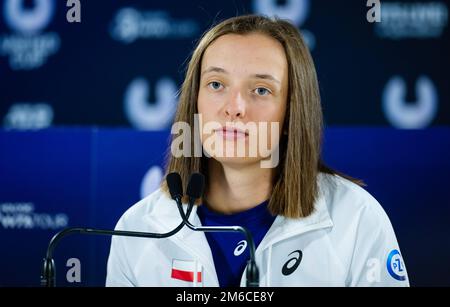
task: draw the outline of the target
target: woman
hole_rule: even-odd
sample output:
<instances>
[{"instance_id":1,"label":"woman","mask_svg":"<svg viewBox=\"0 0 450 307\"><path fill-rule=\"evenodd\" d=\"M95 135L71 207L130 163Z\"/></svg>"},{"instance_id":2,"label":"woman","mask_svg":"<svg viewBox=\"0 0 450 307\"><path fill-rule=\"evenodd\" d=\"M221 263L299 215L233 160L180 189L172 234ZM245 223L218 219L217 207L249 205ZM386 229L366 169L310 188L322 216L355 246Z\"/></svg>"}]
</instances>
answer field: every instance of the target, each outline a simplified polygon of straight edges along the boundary
<instances>
[{"instance_id":1,"label":"woman","mask_svg":"<svg viewBox=\"0 0 450 307\"><path fill-rule=\"evenodd\" d=\"M359 186L359 182L325 167L320 159L322 128L322 116L317 78L312 58L297 29L287 21L251 15L228 19L209 30L199 42L191 58L181 92L175 123L188 123L193 140L174 146L168 160L167 173L179 172L185 185L191 173L202 172L206 179L205 192L199 206L195 206L190 219L194 225L240 225L250 229L257 247L255 259L260 270L260 286L409 286L408 279L391 223L379 203ZM113 237L108 265L107 286L234 286L245 285L245 266L249 254L242 234L194 232L186 228L165 240ZM163 233L173 229L182 221L164 182L161 188L129 209L118 222L116 229ZM201 144L200 156L195 148L197 143Z\"/></svg>"}]
</instances>

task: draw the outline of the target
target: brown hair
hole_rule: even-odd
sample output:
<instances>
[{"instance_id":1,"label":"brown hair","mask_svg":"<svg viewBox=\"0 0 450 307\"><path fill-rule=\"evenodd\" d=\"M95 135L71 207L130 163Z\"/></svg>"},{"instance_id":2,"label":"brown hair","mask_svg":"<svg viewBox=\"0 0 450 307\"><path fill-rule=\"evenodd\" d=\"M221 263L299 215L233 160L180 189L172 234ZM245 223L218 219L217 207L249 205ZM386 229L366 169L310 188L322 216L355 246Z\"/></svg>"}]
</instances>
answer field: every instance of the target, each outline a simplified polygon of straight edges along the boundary
<instances>
[{"instance_id":1,"label":"brown hair","mask_svg":"<svg viewBox=\"0 0 450 307\"><path fill-rule=\"evenodd\" d=\"M228 34L236 34L243 35L253 33L259 33L264 34L278 41L283 47L286 55L288 66L288 90L286 114L283 126L283 131L287 130L287 135L282 134L280 142L280 160L274 180L272 192L268 207L272 214L293 218L306 217L314 211L314 203L318 194L318 186L317 177L319 172L343 176L357 183L360 182L326 167L320 160L323 119L316 70L310 53L302 38L298 29L286 20L255 15L246 15L228 19L215 26L203 35L191 57L180 93L179 103L174 122L187 122L191 128L191 135L194 135L194 114L198 113L197 102L199 88L201 61L205 51L211 43L221 36ZM174 158L169 151L166 169L166 174L177 171L181 175L185 188L191 173L200 172L204 174L208 185L207 157L186 157ZM169 192L165 181L161 185L162 191ZM194 140L191 140L191 148L194 149Z\"/></svg>"}]
</instances>

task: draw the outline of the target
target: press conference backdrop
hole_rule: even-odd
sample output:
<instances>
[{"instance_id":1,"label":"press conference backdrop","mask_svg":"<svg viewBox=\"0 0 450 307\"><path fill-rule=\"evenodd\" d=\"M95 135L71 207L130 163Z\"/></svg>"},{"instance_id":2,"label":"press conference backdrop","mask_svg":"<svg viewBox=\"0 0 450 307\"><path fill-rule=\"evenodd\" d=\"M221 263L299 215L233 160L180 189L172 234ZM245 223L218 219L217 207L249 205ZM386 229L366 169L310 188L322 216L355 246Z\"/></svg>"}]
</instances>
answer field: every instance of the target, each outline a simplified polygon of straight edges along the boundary
<instances>
[{"instance_id":1,"label":"press conference backdrop","mask_svg":"<svg viewBox=\"0 0 450 307\"><path fill-rule=\"evenodd\" d=\"M0 133L0 262L0 285L38 285L41 261L49 240L54 233L67 226L86 226L112 228L124 210L156 188L162 176L163 158L168 146L169 130L177 103L176 93L183 79L186 61L200 35L211 25L228 17L248 13L275 15L291 20L301 30L317 66L326 124L324 158L331 166L364 180L369 191L380 201L393 222L412 285L450 285L450 230L450 201L448 196L450 163L449 60L448 1L381 1L380 22L369 22L367 1L348 2L295 0L209 1L128 1L2 0L0 8L0 117L3 128ZM73 236L63 241L56 252L58 284L72 286L103 285L110 239ZM68 282L66 276L73 258L79 259L81 266L81 282Z\"/></svg>"}]
</instances>

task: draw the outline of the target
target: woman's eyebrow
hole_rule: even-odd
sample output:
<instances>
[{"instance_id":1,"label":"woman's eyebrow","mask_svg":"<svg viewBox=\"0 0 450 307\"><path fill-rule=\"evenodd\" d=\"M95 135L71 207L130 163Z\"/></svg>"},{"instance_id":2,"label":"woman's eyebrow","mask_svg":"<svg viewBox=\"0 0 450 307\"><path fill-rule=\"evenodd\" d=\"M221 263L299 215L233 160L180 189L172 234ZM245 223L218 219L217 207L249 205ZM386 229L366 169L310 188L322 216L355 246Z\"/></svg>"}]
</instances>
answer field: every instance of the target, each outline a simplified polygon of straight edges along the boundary
<instances>
[{"instance_id":1,"label":"woman's eyebrow","mask_svg":"<svg viewBox=\"0 0 450 307\"><path fill-rule=\"evenodd\" d=\"M269 74L255 74L251 76L258 79L261 79L270 80L278 83L281 84L281 82L273 76Z\"/></svg>"},{"instance_id":2,"label":"woman's eyebrow","mask_svg":"<svg viewBox=\"0 0 450 307\"><path fill-rule=\"evenodd\" d=\"M228 74L228 73L225 69L218 67L212 66L208 68L203 71L202 74L211 73L209 72L214 72Z\"/></svg>"},{"instance_id":3,"label":"woman's eyebrow","mask_svg":"<svg viewBox=\"0 0 450 307\"><path fill-rule=\"evenodd\" d=\"M270 80L275 82L281 84L281 83L278 79L273 76L269 74L252 74L250 77L258 79ZM229 73L224 69L219 67L212 66L210 67L209 67L202 72L202 75L205 74L213 72L227 74Z\"/></svg>"}]
</instances>

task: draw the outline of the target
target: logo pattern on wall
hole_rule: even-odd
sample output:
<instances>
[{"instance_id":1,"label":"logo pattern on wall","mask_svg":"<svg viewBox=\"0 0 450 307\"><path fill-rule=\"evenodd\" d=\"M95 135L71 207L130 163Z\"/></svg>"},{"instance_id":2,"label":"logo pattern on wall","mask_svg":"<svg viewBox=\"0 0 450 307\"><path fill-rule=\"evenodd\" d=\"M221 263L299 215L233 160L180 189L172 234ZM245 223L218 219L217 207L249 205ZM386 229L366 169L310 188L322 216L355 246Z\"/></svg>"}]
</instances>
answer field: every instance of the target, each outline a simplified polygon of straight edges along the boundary
<instances>
[{"instance_id":1,"label":"logo pattern on wall","mask_svg":"<svg viewBox=\"0 0 450 307\"><path fill-rule=\"evenodd\" d=\"M64 1L48 0L4 0L0 8L0 74L2 78L2 94L0 98L0 119L6 129L39 129L53 126L122 126L145 130L166 130L170 128L177 104L176 94L183 80L188 59L199 38L210 26L226 18L242 14L254 13L288 19L299 28L316 64L326 125L384 125L405 129L419 129L450 124L450 91L446 81L449 68L448 9L450 0L429 2L405 1L381 1L381 22L368 23L366 1L346 7L341 3L304 0L239 0L228 2L193 0L188 4L170 0L162 2L130 0L105 4L83 0L83 20L79 23L69 23L66 18L67 8ZM405 83L415 77L415 84Z\"/></svg>"},{"instance_id":2,"label":"logo pattern on wall","mask_svg":"<svg viewBox=\"0 0 450 307\"><path fill-rule=\"evenodd\" d=\"M387 119L394 127L406 129L419 129L428 127L436 116L438 109L438 96L436 88L431 79L426 76L420 76L415 85L415 92L417 100L413 102L407 102L405 99L407 92L406 82L399 76L395 76L389 80L384 90L382 104L383 102L383 109Z\"/></svg>"},{"instance_id":3,"label":"logo pattern on wall","mask_svg":"<svg viewBox=\"0 0 450 307\"><path fill-rule=\"evenodd\" d=\"M6 24L11 30L13 34L0 33L0 54L9 58L9 65L12 70L32 70L42 67L47 61L48 57L58 52L60 48L61 42L59 35L53 32L43 33L44 29L49 25L53 18L56 4L54 0L34 0L34 8L25 8L25 0L5 0L3 7L4 20Z\"/></svg>"}]
</instances>

